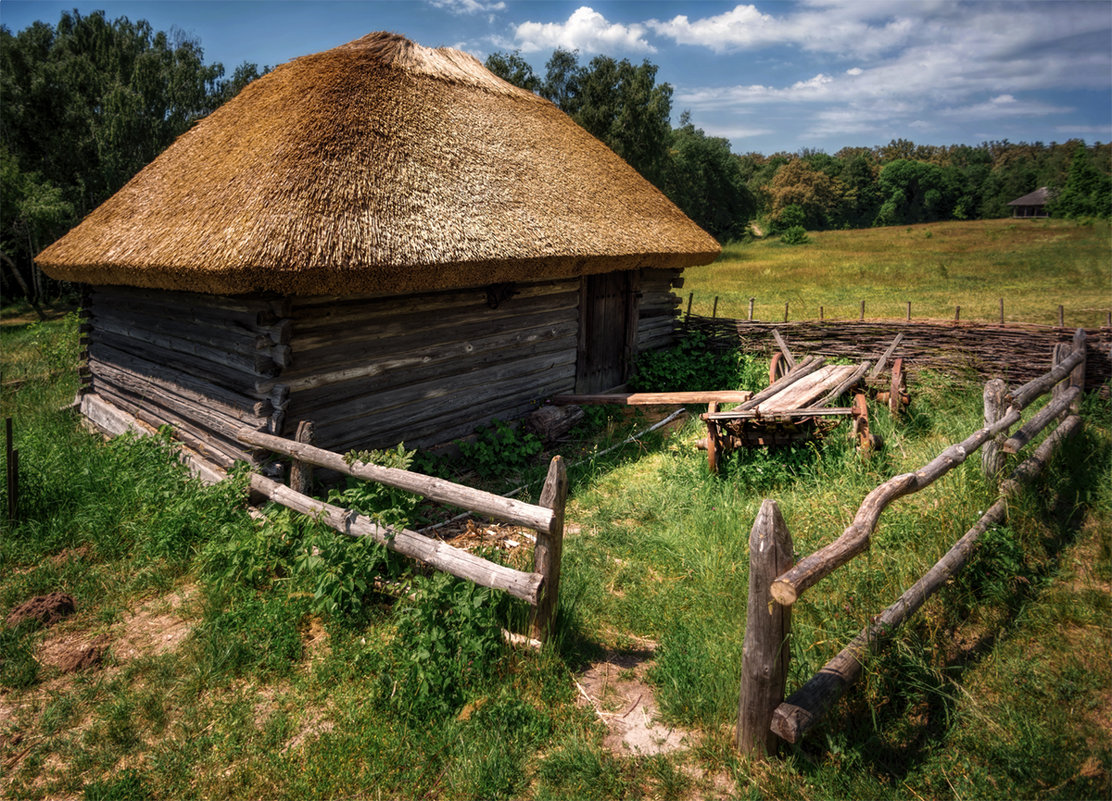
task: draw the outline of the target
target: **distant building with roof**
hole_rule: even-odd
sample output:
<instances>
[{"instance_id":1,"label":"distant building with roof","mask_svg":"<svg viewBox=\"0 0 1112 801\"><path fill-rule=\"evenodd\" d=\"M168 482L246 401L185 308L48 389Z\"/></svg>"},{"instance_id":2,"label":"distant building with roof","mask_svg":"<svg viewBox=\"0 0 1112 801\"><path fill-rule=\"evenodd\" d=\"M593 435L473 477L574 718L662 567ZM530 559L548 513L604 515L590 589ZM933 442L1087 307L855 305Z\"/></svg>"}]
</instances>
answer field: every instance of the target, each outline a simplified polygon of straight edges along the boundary
<instances>
[{"instance_id":1,"label":"distant building with roof","mask_svg":"<svg viewBox=\"0 0 1112 801\"><path fill-rule=\"evenodd\" d=\"M1013 218L1049 217L1046 206L1051 196L1049 188L1044 186L1010 202L1006 205L1013 207Z\"/></svg>"}]
</instances>

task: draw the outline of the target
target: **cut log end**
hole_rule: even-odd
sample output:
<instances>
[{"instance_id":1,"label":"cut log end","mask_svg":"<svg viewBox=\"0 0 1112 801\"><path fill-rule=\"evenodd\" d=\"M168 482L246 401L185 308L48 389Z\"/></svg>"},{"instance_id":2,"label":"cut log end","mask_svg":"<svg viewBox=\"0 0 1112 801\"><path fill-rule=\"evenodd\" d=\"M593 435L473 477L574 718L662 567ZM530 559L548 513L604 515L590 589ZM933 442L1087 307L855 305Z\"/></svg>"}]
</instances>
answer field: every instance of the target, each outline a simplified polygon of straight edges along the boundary
<instances>
[{"instance_id":1,"label":"cut log end","mask_svg":"<svg viewBox=\"0 0 1112 801\"><path fill-rule=\"evenodd\" d=\"M790 583L786 581L778 579L771 584L770 592L774 600L782 605L787 606L793 605L798 598L797 589Z\"/></svg>"}]
</instances>

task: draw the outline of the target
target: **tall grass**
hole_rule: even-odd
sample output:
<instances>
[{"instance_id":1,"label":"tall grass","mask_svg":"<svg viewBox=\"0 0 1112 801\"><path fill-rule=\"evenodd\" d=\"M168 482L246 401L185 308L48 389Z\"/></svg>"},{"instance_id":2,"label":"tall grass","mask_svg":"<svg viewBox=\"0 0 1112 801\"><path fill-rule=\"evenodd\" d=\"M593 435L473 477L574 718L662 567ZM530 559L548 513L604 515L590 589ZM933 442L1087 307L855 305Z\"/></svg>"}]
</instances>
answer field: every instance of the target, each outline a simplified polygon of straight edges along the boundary
<instances>
[{"instance_id":1,"label":"tall grass","mask_svg":"<svg viewBox=\"0 0 1112 801\"><path fill-rule=\"evenodd\" d=\"M1058 304L1064 305L1067 326L1100 327L1112 309L1112 230L1109 221L1021 220L1003 219L812 233L810 244L791 246L772 240L726 246L716 263L686 271L683 293L694 292L693 313L709 315L718 296L718 316L746 318L749 298L754 297L757 320L783 320L784 304L789 303L790 320L818 319L821 305L825 319L857 320L862 301L866 301L866 319L905 319L907 302L911 301L913 319L954 319L956 305L961 307L961 320L998 322L1000 297L1004 299L1006 321L1056 325Z\"/></svg>"}]
</instances>

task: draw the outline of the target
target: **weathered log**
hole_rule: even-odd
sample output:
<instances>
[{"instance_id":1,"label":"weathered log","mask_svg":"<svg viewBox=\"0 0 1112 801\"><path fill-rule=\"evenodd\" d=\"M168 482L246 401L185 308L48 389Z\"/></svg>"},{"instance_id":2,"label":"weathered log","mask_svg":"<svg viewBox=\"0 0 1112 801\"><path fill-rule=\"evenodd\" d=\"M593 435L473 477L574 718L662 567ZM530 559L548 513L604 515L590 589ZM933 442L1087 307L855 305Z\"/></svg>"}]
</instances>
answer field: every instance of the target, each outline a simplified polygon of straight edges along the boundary
<instances>
[{"instance_id":1,"label":"weathered log","mask_svg":"<svg viewBox=\"0 0 1112 801\"><path fill-rule=\"evenodd\" d=\"M826 360L822 357L808 356L793 369L788 372L785 376L754 395L750 399L739 406L738 410L747 410L756 407L763 401L781 392L789 386L820 368Z\"/></svg>"},{"instance_id":2,"label":"weathered log","mask_svg":"<svg viewBox=\"0 0 1112 801\"><path fill-rule=\"evenodd\" d=\"M538 355L574 349L576 323L522 330L511 335L440 343L418 342L412 350L386 348L391 344L383 342L384 351L360 361L351 358L341 367L333 369L321 364L314 368L309 356L298 352L296 357L306 367L284 372L282 378L301 398L340 397L349 391L359 394L368 386L393 386L421 381L454 372L464 372L469 369L520 360L527 355Z\"/></svg>"},{"instance_id":3,"label":"weathered log","mask_svg":"<svg viewBox=\"0 0 1112 801\"><path fill-rule=\"evenodd\" d=\"M91 425L98 431L112 437L128 432L144 436L154 433L154 429L141 423L132 415L93 393L81 396L80 409L87 426ZM182 447L179 454L181 460L193 474L205 483L212 485L224 480L227 476L219 467L198 454Z\"/></svg>"},{"instance_id":4,"label":"weathered log","mask_svg":"<svg viewBox=\"0 0 1112 801\"><path fill-rule=\"evenodd\" d=\"M250 355L240 354L223 348L219 345L203 344L171 335L160 334L97 316L93 320L98 332L109 332L125 340L136 341L161 348L174 353L185 354L253 375L271 377L278 375L278 368L266 351L257 351Z\"/></svg>"},{"instance_id":5,"label":"weathered log","mask_svg":"<svg viewBox=\"0 0 1112 801\"><path fill-rule=\"evenodd\" d=\"M853 387L857 386L863 379L870 366L870 362L866 361L858 365L857 369L837 385L818 401L811 405L815 407L823 407L827 404L835 400L848 390Z\"/></svg>"},{"instance_id":6,"label":"weathered log","mask_svg":"<svg viewBox=\"0 0 1112 801\"><path fill-rule=\"evenodd\" d=\"M224 416L238 420L247 425L261 425L271 411L271 404L267 401L259 401L238 395L203 379L119 352L111 353L111 349L105 348L97 352L105 357L92 356L89 361L90 370L108 380L132 391L137 391L147 386L179 396L183 402L192 402L216 410Z\"/></svg>"},{"instance_id":7,"label":"weathered log","mask_svg":"<svg viewBox=\"0 0 1112 801\"><path fill-rule=\"evenodd\" d=\"M1011 407L1023 409L1032 401L1049 390L1056 384L1069 376L1074 368L1085 359L1085 351L1083 347L1079 347L1048 372L1041 376L1008 393L1006 400ZM1082 332L1082 343L1085 338Z\"/></svg>"},{"instance_id":8,"label":"weathered log","mask_svg":"<svg viewBox=\"0 0 1112 801\"><path fill-rule=\"evenodd\" d=\"M1066 414L1071 412L1071 405L1079 395L1081 391L1079 387L1071 387L1041 409L1003 443L1002 450L1006 453L1016 453L1025 446L1052 421Z\"/></svg>"},{"instance_id":9,"label":"weathered log","mask_svg":"<svg viewBox=\"0 0 1112 801\"><path fill-rule=\"evenodd\" d=\"M547 533L550 532L554 517L552 510L478 490L441 479L404 470L355 461L348 463L344 456L318 447L244 428L239 431L238 441L262 448L314 465L418 494L440 503L448 504Z\"/></svg>"},{"instance_id":10,"label":"weathered log","mask_svg":"<svg viewBox=\"0 0 1112 801\"><path fill-rule=\"evenodd\" d=\"M265 423L266 418L246 414L238 410L213 401L209 402L188 390L179 393L172 385L156 383L136 374L93 359L90 366L98 390L106 385L137 398L154 402L186 419L233 440L238 429L243 426L259 426Z\"/></svg>"},{"instance_id":11,"label":"weathered log","mask_svg":"<svg viewBox=\"0 0 1112 801\"><path fill-rule=\"evenodd\" d=\"M563 458L556 455L551 461L548 473L539 500L540 507L551 510L552 518L546 529L537 528L537 537L534 550L534 570L543 577L541 593L536 605L532 622L532 637L543 642L552 637L558 608L565 509L569 485Z\"/></svg>"},{"instance_id":12,"label":"weathered log","mask_svg":"<svg viewBox=\"0 0 1112 801\"><path fill-rule=\"evenodd\" d=\"M869 375L869 378L878 378L883 372L884 368L896 349L903 340L904 336L904 332L899 332L882 355Z\"/></svg>"},{"instance_id":13,"label":"weathered log","mask_svg":"<svg viewBox=\"0 0 1112 801\"><path fill-rule=\"evenodd\" d=\"M991 426L997 422L1003 414L1006 408L1004 404L1006 392L1006 384L1000 379L992 379L986 383L983 392L984 414L983 418L985 426ZM1003 454L999 449L999 435L989 440L984 444L982 452L982 468L986 476L992 480L996 480L1004 466L1005 458Z\"/></svg>"},{"instance_id":14,"label":"weathered log","mask_svg":"<svg viewBox=\"0 0 1112 801\"><path fill-rule=\"evenodd\" d=\"M504 591L535 606L542 587L542 576L538 573L527 573L493 563L472 554L407 529L397 529L381 526L369 518L299 493L254 472L251 476L251 488L275 502L318 520L339 532L354 537L369 537L390 550L423 562L438 570L483 586Z\"/></svg>"},{"instance_id":15,"label":"weathered log","mask_svg":"<svg viewBox=\"0 0 1112 801\"><path fill-rule=\"evenodd\" d=\"M791 536L775 501L765 498L752 527L749 539L749 573L747 613L743 650L742 674L740 687L736 745L741 752L758 758L775 753L776 740L770 728L773 712L783 701L790 654L789 644L791 608L772 601L769 590L772 580L793 565L793 545Z\"/></svg>"},{"instance_id":16,"label":"weathered log","mask_svg":"<svg viewBox=\"0 0 1112 801\"><path fill-rule=\"evenodd\" d=\"M585 394L568 394L552 396L551 401L554 405L575 404L610 404L630 406L678 405L712 403L739 403L749 400L754 393L747 391L695 391L689 392Z\"/></svg>"},{"instance_id":17,"label":"weathered log","mask_svg":"<svg viewBox=\"0 0 1112 801\"><path fill-rule=\"evenodd\" d=\"M835 416L849 416L854 410L850 407L815 407L764 412L758 409L740 411L736 410L702 414L701 418L705 420L721 421L738 420L754 420L771 421L784 420L808 417Z\"/></svg>"},{"instance_id":18,"label":"weathered log","mask_svg":"<svg viewBox=\"0 0 1112 801\"><path fill-rule=\"evenodd\" d=\"M964 460L998 433L1009 430L1020 419L1022 409L1040 395L1067 376L1084 354L1080 349L1041 377L1030 382L1008 396L1012 405L998 421L975 432L960 444L951 446L918 471L897 476L883 483L867 495L850 526L833 542L803 559L790 571L773 582L772 595L783 604L793 604L800 594L837 568L868 548L871 536L881 512L894 500L925 488Z\"/></svg>"},{"instance_id":19,"label":"weathered log","mask_svg":"<svg viewBox=\"0 0 1112 801\"><path fill-rule=\"evenodd\" d=\"M1070 416L1041 445L1034 454L1017 468L1009 479L1001 485L1001 496L977 522L931 569L879 615L813 677L775 709L771 729L778 736L790 743L797 743L806 732L819 722L838 699L860 676L866 655L879 649L891 636L929 597L963 568L984 532L1007 519L1007 499L1043 468L1061 440L1070 435L1080 423L1080 417Z\"/></svg>"},{"instance_id":20,"label":"weathered log","mask_svg":"<svg viewBox=\"0 0 1112 801\"><path fill-rule=\"evenodd\" d=\"M563 406L546 405L532 412L522 424L524 429L540 438L543 442L550 443L565 435L586 417L581 407L575 405Z\"/></svg>"},{"instance_id":21,"label":"weathered log","mask_svg":"<svg viewBox=\"0 0 1112 801\"><path fill-rule=\"evenodd\" d=\"M1071 373L1069 381L1070 386L1079 390L1079 394L1071 405L1071 414L1079 414L1081 410L1081 395L1084 391L1086 379L1086 366L1087 358L1086 335L1082 329L1076 329L1072 342L1073 350L1082 354L1081 360Z\"/></svg>"},{"instance_id":22,"label":"weathered log","mask_svg":"<svg viewBox=\"0 0 1112 801\"><path fill-rule=\"evenodd\" d=\"M772 335L780 351L786 360L789 370L796 368L796 360L779 330L773 328Z\"/></svg>"}]
</instances>

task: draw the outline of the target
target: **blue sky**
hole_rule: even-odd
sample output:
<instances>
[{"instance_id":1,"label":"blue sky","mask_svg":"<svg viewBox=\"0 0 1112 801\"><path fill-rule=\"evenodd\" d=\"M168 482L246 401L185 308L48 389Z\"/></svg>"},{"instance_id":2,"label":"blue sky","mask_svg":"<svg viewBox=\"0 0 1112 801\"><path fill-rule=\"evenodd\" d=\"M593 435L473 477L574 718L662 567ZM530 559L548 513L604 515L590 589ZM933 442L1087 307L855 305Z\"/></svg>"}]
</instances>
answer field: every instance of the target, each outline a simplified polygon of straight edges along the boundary
<instances>
[{"instance_id":1,"label":"blue sky","mask_svg":"<svg viewBox=\"0 0 1112 801\"><path fill-rule=\"evenodd\" d=\"M386 0L381 2L273 0L55 2L51 0L0 0L0 22L16 32L37 19L54 23L66 8L148 20L158 30L177 28L200 39L207 62L222 62L229 73L243 61L272 65L338 45L377 29L400 33L426 46L456 46L482 59L495 50L519 50L540 73L555 46L579 50L582 62L599 53L658 64L658 80L672 84L674 119L686 108L699 128L729 139L736 153L820 149L832 153L845 146L879 146L897 137L937 145L1007 139L1014 141L1112 141L1112 2L1105 0L1026 2L930 0L806 0L799 2L526 2L511 0Z\"/></svg>"}]
</instances>

